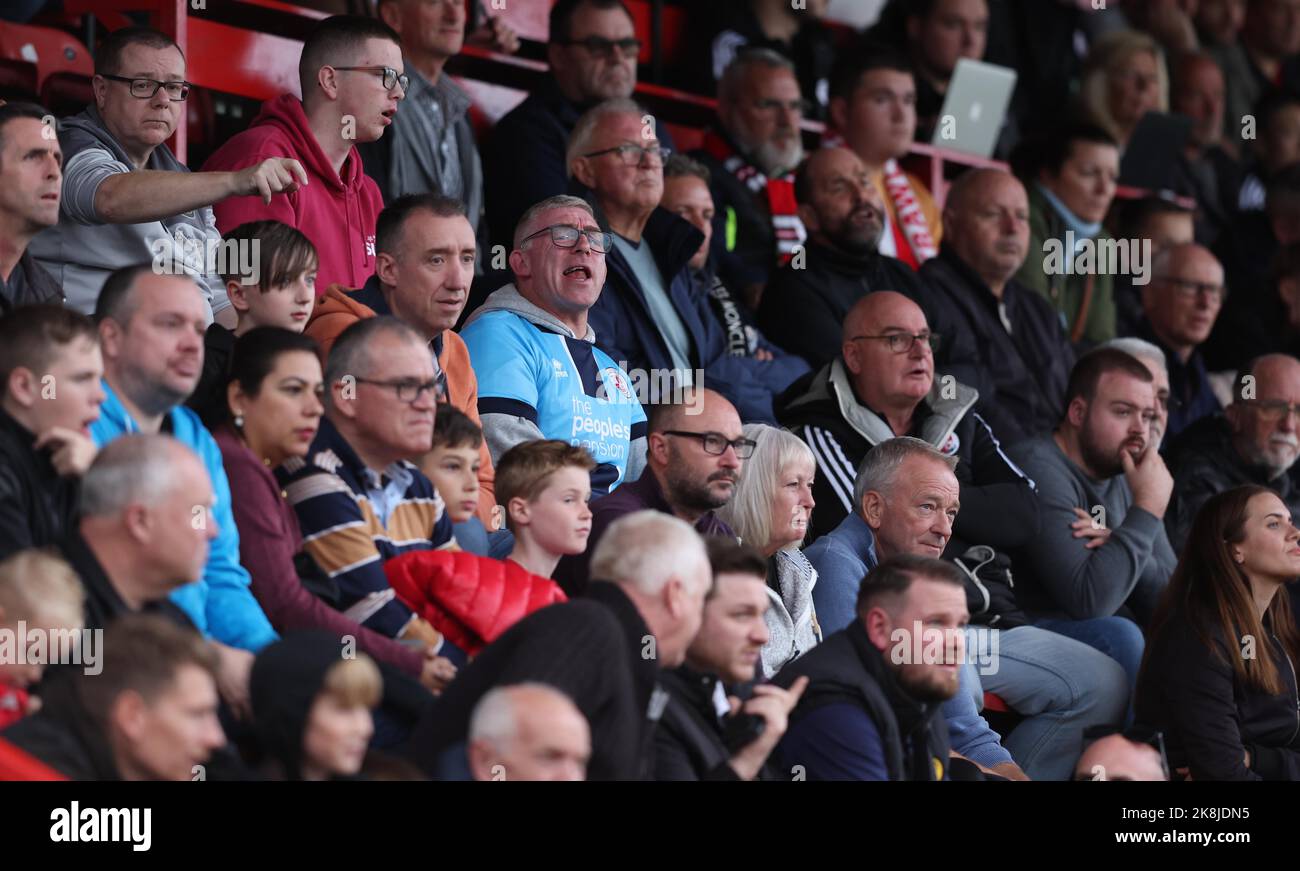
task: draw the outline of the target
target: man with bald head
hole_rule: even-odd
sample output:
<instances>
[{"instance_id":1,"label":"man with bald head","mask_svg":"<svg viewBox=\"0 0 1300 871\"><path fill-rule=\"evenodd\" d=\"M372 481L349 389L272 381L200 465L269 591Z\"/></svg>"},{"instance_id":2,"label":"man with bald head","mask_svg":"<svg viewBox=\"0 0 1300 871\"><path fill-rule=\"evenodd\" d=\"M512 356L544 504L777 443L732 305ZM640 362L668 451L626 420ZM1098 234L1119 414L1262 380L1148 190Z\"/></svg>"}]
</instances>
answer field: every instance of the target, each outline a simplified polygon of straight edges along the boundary
<instances>
[{"instance_id":1,"label":"man with bald head","mask_svg":"<svg viewBox=\"0 0 1300 871\"><path fill-rule=\"evenodd\" d=\"M591 752L590 728L584 716L563 692L541 683L523 683L497 688L487 693L475 708L470 720L468 755L471 772L476 781L584 781Z\"/></svg>"},{"instance_id":2,"label":"man with bald head","mask_svg":"<svg viewBox=\"0 0 1300 871\"><path fill-rule=\"evenodd\" d=\"M1024 186L1013 175L998 169L971 169L960 176L950 190L945 205L943 221L946 231L939 255L925 263L919 273L942 298L961 332L971 337L986 379L979 386L981 410L1006 444L1050 431L1056 424L1074 354L1057 312L1042 297L1013 278L1029 252L1029 205Z\"/></svg>"},{"instance_id":3,"label":"man with bald head","mask_svg":"<svg viewBox=\"0 0 1300 871\"><path fill-rule=\"evenodd\" d=\"M841 324L851 308L868 293L889 289L910 297L920 305L933 328L945 337L938 354L942 370L963 381L979 384L979 369L969 339L960 333L931 288L900 260L880 254L877 248L884 220L884 205L862 161L853 152L843 148L824 148L813 153L799 168L794 181L800 216L809 233L807 248L795 260L772 275L757 311L759 326L774 343L805 358L815 368L831 363L840 344Z\"/></svg>"},{"instance_id":4,"label":"man with bald head","mask_svg":"<svg viewBox=\"0 0 1300 871\"><path fill-rule=\"evenodd\" d=\"M1138 330L1138 336L1151 342L1165 352L1171 391L1167 436L1173 439L1190 424L1221 409L1210 385L1200 346L1207 340L1219 314L1225 294L1224 271L1215 256L1198 244L1184 244L1165 249L1153 259L1151 280L1142 290L1144 319Z\"/></svg>"},{"instance_id":5,"label":"man with bald head","mask_svg":"<svg viewBox=\"0 0 1300 871\"><path fill-rule=\"evenodd\" d=\"M1288 354L1269 354L1254 361L1238 375L1234 388L1234 400L1223 414L1205 418L1190 426L1173 448L1174 487L1165 522L1174 548L1181 551L1197 511L1211 496L1240 485L1261 485L1274 490L1296 517L1300 517L1300 485L1293 470L1300 448L1300 421L1292 415L1300 412L1300 361Z\"/></svg>"},{"instance_id":6,"label":"man with bald head","mask_svg":"<svg viewBox=\"0 0 1300 871\"><path fill-rule=\"evenodd\" d=\"M534 439L559 439L589 449L598 466L592 471L592 495L602 495L640 476L645 456L645 415L627 372L596 344L596 335L587 314L600 295L607 275L606 258L614 239L597 224L590 205L577 197L561 195L544 200L527 209L516 229L509 263L516 280L491 294L467 321L461 333L478 379L478 410L493 464L513 445Z\"/></svg>"},{"instance_id":7,"label":"man with bald head","mask_svg":"<svg viewBox=\"0 0 1300 871\"><path fill-rule=\"evenodd\" d=\"M915 436L948 456L957 456L963 513L955 529L953 556L962 554L969 545L980 544L1002 549L1018 546L1034 535L1037 525L1033 484L1005 456L991 427L975 408L978 391L948 375L936 377L931 330L919 305L893 290L868 294L851 309L845 319L839 357L816 372L784 408L780 420L810 446L819 467L813 491L818 506L810 523L810 539L831 531L855 508L852 495L858 466L872 446L897 436Z\"/></svg>"},{"instance_id":8,"label":"man with bald head","mask_svg":"<svg viewBox=\"0 0 1300 871\"><path fill-rule=\"evenodd\" d=\"M637 481L621 486L616 492L592 502L592 527L585 553L563 558L552 576L572 597L586 588L590 558L606 529L618 518L645 509L671 514L689 523L704 536L736 537L734 532L715 512L731 500L745 459L752 453L755 444L743 438L741 418L733 405L718 392L701 388L690 388L676 402L652 406L648 426L646 470Z\"/></svg>"}]
</instances>

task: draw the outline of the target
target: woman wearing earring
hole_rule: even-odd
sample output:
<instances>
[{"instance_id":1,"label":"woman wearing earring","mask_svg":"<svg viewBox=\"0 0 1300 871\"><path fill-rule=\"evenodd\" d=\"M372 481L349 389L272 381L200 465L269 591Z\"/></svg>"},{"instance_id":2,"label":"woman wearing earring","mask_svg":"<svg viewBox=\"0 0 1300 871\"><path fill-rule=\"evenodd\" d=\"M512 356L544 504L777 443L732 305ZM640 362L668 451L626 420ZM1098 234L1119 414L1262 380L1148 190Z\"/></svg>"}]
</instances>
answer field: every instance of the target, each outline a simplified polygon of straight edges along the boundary
<instances>
[{"instance_id":1,"label":"woman wearing earring","mask_svg":"<svg viewBox=\"0 0 1300 871\"><path fill-rule=\"evenodd\" d=\"M454 674L454 666L446 659L403 644L364 627L333 608L304 585L303 578L320 575L308 559L298 556L303 542L298 522L272 472L288 458L305 456L316 433L322 413L323 376L314 339L277 327L259 327L237 338L232 354L227 399L230 419L213 430L231 486L233 515L239 532L241 562L250 572L253 592L274 627L281 632L310 628L322 629L340 637L352 635L361 650L415 678L432 690L439 691Z\"/></svg>"},{"instance_id":2,"label":"woman wearing earring","mask_svg":"<svg viewBox=\"0 0 1300 871\"><path fill-rule=\"evenodd\" d=\"M1300 640L1285 587L1300 577L1300 535L1284 503L1271 489L1247 485L1214 496L1198 512L1180 560L1153 619L1137 687L1137 721L1165 733L1170 767L1194 780L1300 780L1300 699L1297 695L1296 667L1300 660Z\"/></svg>"}]
</instances>

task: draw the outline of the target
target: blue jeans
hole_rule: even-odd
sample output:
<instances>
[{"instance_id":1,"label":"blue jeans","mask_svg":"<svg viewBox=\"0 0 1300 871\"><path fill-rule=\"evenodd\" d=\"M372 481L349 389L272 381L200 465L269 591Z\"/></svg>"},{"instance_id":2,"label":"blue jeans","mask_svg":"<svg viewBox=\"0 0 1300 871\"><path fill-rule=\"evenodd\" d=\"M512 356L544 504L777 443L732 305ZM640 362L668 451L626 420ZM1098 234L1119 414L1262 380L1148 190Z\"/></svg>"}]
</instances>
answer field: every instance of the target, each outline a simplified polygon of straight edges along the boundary
<instances>
[{"instance_id":1,"label":"blue jeans","mask_svg":"<svg viewBox=\"0 0 1300 871\"><path fill-rule=\"evenodd\" d=\"M1037 621L1036 626L1076 639L1096 649L1112 658L1122 666L1128 678L1130 700L1135 687L1145 645L1143 632L1133 621L1122 617L1113 616L1080 620L1056 619L1044 619Z\"/></svg>"},{"instance_id":2,"label":"blue jeans","mask_svg":"<svg viewBox=\"0 0 1300 871\"><path fill-rule=\"evenodd\" d=\"M1125 670L1112 658L1079 641L1039 627L1023 626L999 632L995 657L976 670L972 664L965 667L975 672L975 687L996 694L1024 718L1001 742L1029 777L1035 780L1068 780L1082 751L1083 733L1092 726L1122 723L1128 708L1129 688Z\"/></svg>"}]
</instances>

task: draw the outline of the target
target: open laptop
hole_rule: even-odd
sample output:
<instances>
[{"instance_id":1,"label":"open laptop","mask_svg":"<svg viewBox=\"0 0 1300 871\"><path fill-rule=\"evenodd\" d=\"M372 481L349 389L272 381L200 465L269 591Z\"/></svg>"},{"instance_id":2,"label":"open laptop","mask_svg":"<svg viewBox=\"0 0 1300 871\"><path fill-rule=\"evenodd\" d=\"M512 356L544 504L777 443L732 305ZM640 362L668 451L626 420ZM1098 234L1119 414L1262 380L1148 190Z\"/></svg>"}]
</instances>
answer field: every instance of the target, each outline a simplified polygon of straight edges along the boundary
<instances>
[{"instance_id":1,"label":"open laptop","mask_svg":"<svg viewBox=\"0 0 1300 871\"><path fill-rule=\"evenodd\" d=\"M935 146L987 158L991 156L1002 128L1006 113L1017 79L1016 71L1007 68L964 58L958 61L946 93L942 109L936 122L932 142Z\"/></svg>"}]
</instances>

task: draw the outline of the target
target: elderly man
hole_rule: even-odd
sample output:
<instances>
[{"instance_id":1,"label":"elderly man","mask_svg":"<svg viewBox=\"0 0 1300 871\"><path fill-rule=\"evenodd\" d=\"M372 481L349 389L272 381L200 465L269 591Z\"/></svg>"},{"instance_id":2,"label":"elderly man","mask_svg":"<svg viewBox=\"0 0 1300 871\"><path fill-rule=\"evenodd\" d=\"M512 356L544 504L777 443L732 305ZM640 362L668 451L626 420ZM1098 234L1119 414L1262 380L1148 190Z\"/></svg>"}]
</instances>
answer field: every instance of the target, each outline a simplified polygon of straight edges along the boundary
<instances>
[{"instance_id":1,"label":"elderly man","mask_svg":"<svg viewBox=\"0 0 1300 871\"><path fill-rule=\"evenodd\" d=\"M229 197L276 193L305 181L301 164L274 150L236 172L190 172L164 144L181 121L190 85L185 80L185 58L176 43L162 32L132 26L111 32L95 54L94 103L59 125L64 167L59 223L33 239L30 250L63 289L68 304L89 315L110 272L143 261L154 261L157 271L193 276L202 290L207 321L230 306L218 272L211 268L220 239L211 206ZM225 316L233 327L233 310Z\"/></svg>"},{"instance_id":2,"label":"elderly man","mask_svg":"<svg viewBox=\"0 0 1300 871\"><path fill-rule=\"evenodd\" d=\"M1151 280L1142 293L1144 320L1137 334L1165 352L1171 391L1167 436L1175 437L1192 423L1221 409L1211 387L1200 347L1208 338L1219 313L1225 293L1223 269L1212 253L1195 243L1168 248L1154 258Z\"/></svg>"},{"instance_id":3,"label":"elderly man","mask_svg":"<svg viewBox=\"0 0 1300 871\"><path fill-rule=\"evenodd\" d=\"M593 582L584 597L538 610L513 625L468 665L422 718L409 745L413 757L428 773L465 773L464 747L472 711L491 688L529 681L542 681L569 695L591 726L592 751L588 772L589 779L640 779L649 775L653 759L653 731L666 699L656 683L660 669L681 666L700 627L712 573L702 540L687 522L658 512L643 511L624 517L611 526L596 548L592 561Z\"/></svg>"},{"instance_id":4,"label":"elderly man","mask_svg":"<svg viewBox=\"0 0 1300 871\"><path fill-rule=\"evenodd\" d=\"M710 171L710 186L716 209L713 237L723 276L754 305L773 268L790 260L807 236L797 208L792 174L804 156L800 129L803 103L793 63L770 48L744 50L729 64L718 83L718 128L708 132L702 149L691 154Z\"/></svg>"},{"instance_id":5,"label":"elderly man","mask_svg":"<svg viewBox=\"0 0 1300 871\"><path fill-rule=\"evenodd\" d=\"M148 263L115 271L109 276L97 301L95 314L104 366L104 399L99 416L89 427L91 436L100 447L127 433L169 433L196 453L205 466L215 497L215 506L201 515L217 529L210 546L202 579L173 591L171 598L203 633L225 644L254 653L278 637L250 591L250 577L239 561L239 539L231 508L231 492L219 448L196 414L181 402L194 391L202 370L206 316L205 302L196 285L187 277L154 274Z\"/></svg>"},{"instance_id":6,"label":"elderly man","mask_svg":"<svg viewBox=\"0 0 1300 871\"><path fill-rule=\"evenodd\" d=\"M1086 728L1121 721L1126 708L1127 684L1122 668L1109 657L1073 639L1026 624L1013 587L986 574L976 583L982 567L965 558L967 601L976 612L971 619L983 627L971 636L971 655L962 674L962 691L944 706L953 749L980 765L1012 778L1066 779ZM916 438L904 437L881 442L862 462L855 485L855 510L835 529L812 544L806 554L819 573L814 598L820 622L830 631L852 623L860 578L880 560L902 553L936 557L947 548L960 507L961 486L952 470L956 461ZM994 692L1025 719L1000 742L979 714L984 691Z\"/></svg>"},{"instance_id":7,"label":"elderly man","mask_svg":"<svg viewBox=\"0 0 1300 871\"><path fill-rule=\"evenodd\" d=\"M854 508L852 493L857 467L871 447L895 436L912 435L961 460L958 469L967 510L956 531L961 543L1007 549L1026 543L1037 529L1037 509L1031 481L1005 456L992 429L975 408L978 392L949 376L936 377L931 333L924 314L914 302L893 291L879 291L862 299L845 318L841 356L792 389L779 419L808 443L817 460L818 472L813 488L817 506L810 525L813 539L835 528Z\"/></svg>"},{"instance_id":8,"label":"elderly man","mask_svg":"<svg viewBox=\"0 0 1300 871\"><path fill-rule=\"evenodd\" d=\"M441 497L414 462L432 445L438 370L423 338L403 322L386 316L360 320L342 333L325 365L326 413L307 457L288 460L280 469L280 479L301 526L305 550L338 586L341 606L349 617L380 633L441 649L443 636L394 596L384 571L385 562L403 553L453 546L451 524Z\"/></svg>"},{"instance_id":9,"label":"elderly man","mask_svg":"<svg viewBox=\"0 0 1300 871\"><path fill-rule=\"evenodd\" d=\"M18 306L36 303L62 303L63 291L53 277L36 262L28 248L36 234L58 223L61 190L63 154L57 139L45 136L45 119L50 115L43 107L29 103L9 103L0 108L0 312L7 312Z\"/></svg>"},{"instance_id":10,"label":"elderly man","mask_svg":"<svg viewBox=\"0 0 1300 871\"><path fill-rule=\"evenodd\" d=\"M749 360L728 354L726 337L700 288L695 285L689 263L703 241L698 230L658 206L663 192L664 151L655 139L644 139L645 110L630 100L611 100L596 106L580 119L569 142L568 159L573 178L588 190L602 227L612 231L614 246L607 259L607 285L588 315L600 346L634 374L649 376L651 384L680 389L701 380L713 384L735 404L744 420L775 423L772 407L774 388L760 379L762 370ZM668 399L653 393L645 400L652 405Z\"/></svg>"},{"instance_id":11,"label":"elderly man","mask_svg":"<svg viewBox=\"0 0 1300 871\"><path fill-rule=\"evenodd\" d=\"M637 81L637 57L641 48L631 13L622 0L557 0L550 8L547 53L550 75L521 103L497 122L486 146L484 158L487 211L494 245L508 245L521 216L535 203L568 191L566 145L579 118L591 106L606 100L631 96ZM673 145L665 126L654 120L655 135L666 148ZM520 144L526 144L527 160L520 160Z\"/></svg>"},{"instance_id":12,"label":"elderly man","mask_svg":"<svg viewBox=\"0 0 1300 871\"><path fill-rule=\"evenodd\" d=\"M982 409L1004 442L1011 443L1050 431L1056 425L1074 354L1056 311L1041 297L1013 278L1029 252L1028 198L1023 185L1011 174L995 169L972 169L960 176L949 191L944 210L946 234L938 256L924 264L919 274L942 296L961 332L971 337L986 376L981 391Z\"/></svg>"},{"instance_id":13,"label":"elderly man","mask_svg":"<svg viewBox=\"0 0 1300 871\"><path fill-rule=\"evenodd\" d=\"M741 421L734 407L721 394L699 387L688 389L680 401L652 406L648 427L646 469L639 479L591 503L593 517L586 553L563 558L553 576L571 596L580 594L588 584L590 556L607 528L620 517L641 510L653 510L673 515L691 524L701 535L735 538L735 533L715 512L733 497L744 459L752 454L756 444L743 437Z\"/></svg>"},{"instance_id":14,"label":"elderly man","mask_svg":"<svg viewBox=\"0 0 1300 871\"><path fill-rule=\"evenodd\" d=\"M542 683L521 683L497 688L488 692L476 706L470 719L468 756L472 777L478 781L584 781L591 752L591 733L585 717L564 693Z\"/></svg>"},{"instance_id":15,"label":"elderly man","mask_svg":"<svg viewBox=\"0 0 1300 871\"><path fill-rule=\"evenodd\" d=\"M606 494L625 481L636 481L644 467L646 418L626 371L595 345L596 336L588 321L588 312L599 297L606 278L606 255L613 246L612 235L600 229L587 202L563 194L537 203L525 213L516 230L509 263L517 281L492 293L461 330L479 380L479 412L494 464L509 447L531 439L556 438L588 448L598 465L592 473L592 496Z\"/></svg>"},{"instance_id":16,"label":"elderly man","mask_svg":"<svg viewBox=\"0 0 1300 871\"><path fill-rule=\"evenodd\" d=\"M1238 486L1259 485L1274 489L1296 517L1300 517L1300 484L1291 471L1300 452L1300 434L1293 415L1300 407L1300 362L1288 355L1272 354L1257 359L1237 376L1234 399L1223 416L1207 417L1188 428L1173 449L1171 464L1174 471L1173 493L1165 520L1171 544L1180 553L1198 509L1213 495Z\"/></svg>"}]
</instances>

